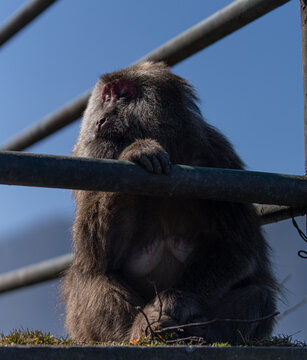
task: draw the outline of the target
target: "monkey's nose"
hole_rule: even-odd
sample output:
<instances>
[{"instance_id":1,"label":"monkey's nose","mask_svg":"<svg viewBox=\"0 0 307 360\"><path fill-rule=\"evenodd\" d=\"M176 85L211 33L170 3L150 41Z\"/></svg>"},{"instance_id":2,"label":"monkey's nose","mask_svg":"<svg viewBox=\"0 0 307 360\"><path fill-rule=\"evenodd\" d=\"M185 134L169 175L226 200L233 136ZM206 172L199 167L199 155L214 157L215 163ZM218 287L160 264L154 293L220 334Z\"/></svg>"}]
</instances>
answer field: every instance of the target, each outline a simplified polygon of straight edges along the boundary
<instances>
[{"instance_id":1,"label":"monkey's nose","mask_svg":"<svg viewBox=\"0 0 307 360\"><path fill-rule=\"evenodd\" d=\"M104 125L105 125L107 121L106 117L104 117L99 120L97 120L96 125L96 134L99 134L101 131Z\"/></svg>"}]
</instances>

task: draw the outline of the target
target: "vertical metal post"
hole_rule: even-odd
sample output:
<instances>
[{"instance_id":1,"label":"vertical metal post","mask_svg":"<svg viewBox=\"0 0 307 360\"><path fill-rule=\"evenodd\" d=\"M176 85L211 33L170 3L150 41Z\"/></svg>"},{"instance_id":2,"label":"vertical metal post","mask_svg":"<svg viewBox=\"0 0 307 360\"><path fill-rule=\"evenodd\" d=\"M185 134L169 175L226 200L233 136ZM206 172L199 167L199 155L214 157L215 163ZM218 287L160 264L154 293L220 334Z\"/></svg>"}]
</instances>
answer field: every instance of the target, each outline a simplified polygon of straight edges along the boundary
<instances>
[{"instance_id":1,"label":"vertical metal post","mask_svg":"<svg viewBox=\"0 0 307 360\"><path fill-rule=\"evenodd\" d=\"M305 175L307 175L307 0L300 0L301 10L301 31L302 53L302 60L303 82L303 93L304 115L304 137L305 159ZM306 257L299 254L306 253L305 251L301 250L298 254L304 258ZM305 218L306 228L306 235L307 233L307 214ZM306 242L306 237L301 236ZM294 223L294 218L293 221Z\"/></svg>"},{"instance_id":2,"label":"vertical metal post","mask_svg":"<svg viewBox=\"0 0 307 360\"><path fill-rule=\"evenodd\" d=\"M307 0L300 0L301 6L301 30L302 52L302 59L303 81L303 92L304 112L304 134L305 156L305 176L307 173Z\"/></svg>"}]
</instances>

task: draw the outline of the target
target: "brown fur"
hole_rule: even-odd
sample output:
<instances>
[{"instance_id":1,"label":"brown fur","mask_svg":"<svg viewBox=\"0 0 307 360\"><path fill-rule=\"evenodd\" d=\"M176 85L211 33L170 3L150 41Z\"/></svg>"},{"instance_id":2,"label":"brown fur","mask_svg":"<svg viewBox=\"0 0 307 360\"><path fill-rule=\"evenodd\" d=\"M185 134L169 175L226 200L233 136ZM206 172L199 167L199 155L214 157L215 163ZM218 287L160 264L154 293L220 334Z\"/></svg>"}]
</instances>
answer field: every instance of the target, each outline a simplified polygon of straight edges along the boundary
<instances>
[{"instance_id":1,"label":"brown fur","mask_svg":"<svg viewBox=\"0 0 307 360\"><path fill-rule=\"evenodd\" d=\"M66 276L63 286L67 307L67 327L73 339L80 341L122 341L138 337L145 332L147 325L145 318L135 307L141 306L151 322L164 326L196 322L216 318L252 319L267 315L275 311L276 285L270 269L267 245L261 233L253 205L197 200L136 196L118 193L111 193L76 191L76 217L73 230L74 261ZM78 141L74 149L74 156L120 159L139 163L150 172L166 175L170 170L169 162L188 165L243 169L242 163L225 137L204 121L196 104L197 99L191 86L183 79L171 73L168 67L161 63L147 63L102 76L96 85L85 112ZM230 323L217 323L206 327L190 328L184 335L200 335L211 341L243 342L241 334L247 339L271 335L273 320L262 322L250 324ZM111 101L103 103L101 96L105 83L113 89L116 79L132 82L131 98L112 96ZM96 128L102 119L109 121L102 131ZM135 267L142 272L140 276L133 272ZM153 281L158 289L160 301L155 292ZM158 258L150 253L157 248ZM153 262L151 269L146 256ZM162 300L162 315L159 320L161 305Z\"/></svg>"}]
</instances>

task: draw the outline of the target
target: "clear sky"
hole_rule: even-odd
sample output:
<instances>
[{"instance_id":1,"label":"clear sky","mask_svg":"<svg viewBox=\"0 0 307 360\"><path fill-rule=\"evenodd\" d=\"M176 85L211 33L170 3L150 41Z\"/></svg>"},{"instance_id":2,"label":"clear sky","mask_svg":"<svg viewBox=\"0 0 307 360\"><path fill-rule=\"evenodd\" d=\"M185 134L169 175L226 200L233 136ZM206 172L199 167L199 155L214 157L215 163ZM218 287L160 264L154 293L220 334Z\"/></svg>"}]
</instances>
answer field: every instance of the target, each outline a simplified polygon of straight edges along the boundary
<instances>
[{"instance_id":1,"label":"clear sky","mask_svg":"<svg viewBox=\"0 0 307 360\"><path fill-rule=\"evenodd\" d=\"M0 144L92 87L101 74L125 67L173 37L229 4L231 0L159 0L151 1L129 0L108 1L98 0L58 0L55 4L0 49ZM173 71L189 80L195 87L201 100L201 108L206 119L221 130L231 141L249 169L290 174L304 174L304 164L302 76L299 0L293 0L288 3L175 66ZM0 185L0 241L4 241L8 235L50 217L59 216L72 218L74 207L70 190L42 189ZM28 152L69 155L77 137L80 120L30 148ZM0 25L26 1L18 0L0 0Z\"/></svg>"}]
</instances>

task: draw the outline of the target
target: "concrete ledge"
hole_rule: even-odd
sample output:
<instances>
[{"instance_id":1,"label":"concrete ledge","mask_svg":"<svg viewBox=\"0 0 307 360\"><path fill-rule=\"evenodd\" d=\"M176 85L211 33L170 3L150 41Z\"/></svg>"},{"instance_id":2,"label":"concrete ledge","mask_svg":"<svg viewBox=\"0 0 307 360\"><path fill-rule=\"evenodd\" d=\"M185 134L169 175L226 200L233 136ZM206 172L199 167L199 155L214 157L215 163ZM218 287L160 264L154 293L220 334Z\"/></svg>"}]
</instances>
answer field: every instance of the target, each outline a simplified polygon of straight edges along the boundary
<instances>
[{"instance_id":1,"label":"concrete ledge","mask_svg":"<svg viewBox=\"0 0 307 360\"><path fill-rule=\"evenodd\" d=\"M307 359L307 348L287 347L224 347L218 348L194 346L177 346L145 347L89 346L80 347L40 346L9 346L5 347L0 347L0 360L18 360L16 359L30 360L42 359L47 360L98 360L145 360L149 359L158 360L168 359L185 360L198 360L202 359L211 360L228 360L232 359L241 360L269 360L273 359L284 360L300 360Z\"/></svg>"}]
</instances>

